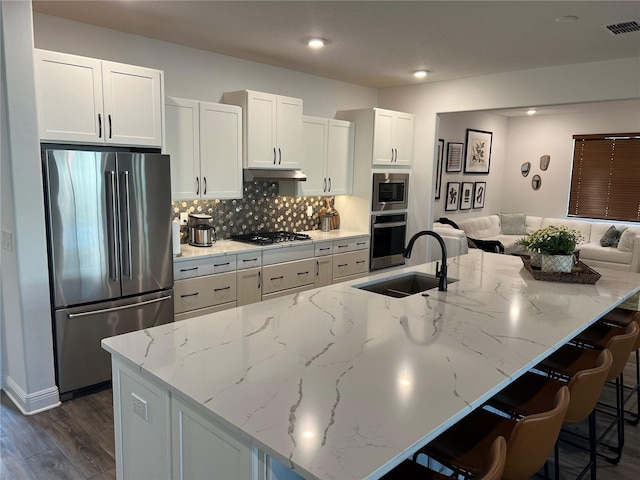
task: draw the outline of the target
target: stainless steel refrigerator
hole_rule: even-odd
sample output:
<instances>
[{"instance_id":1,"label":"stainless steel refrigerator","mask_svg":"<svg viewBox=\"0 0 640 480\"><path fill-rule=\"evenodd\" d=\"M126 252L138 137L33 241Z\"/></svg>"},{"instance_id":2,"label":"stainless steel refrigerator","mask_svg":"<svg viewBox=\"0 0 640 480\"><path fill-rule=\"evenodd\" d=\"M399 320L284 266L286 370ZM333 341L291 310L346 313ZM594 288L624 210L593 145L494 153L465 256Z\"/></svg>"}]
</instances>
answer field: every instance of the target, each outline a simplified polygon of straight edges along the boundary
<instances>
[{"instance_id":1,"label":"stainless steel refrigerator","mask_svg":"<svg viewBox=\"0 0 640 480\"><path fill-rule=\"evenodd\" d=\"M44 179L56 375L61 398L66 401L77 390L107 381L111 378L110 355L99 346L102 338L145 328L173 321L173 275L170 207L170 163L168 155L144 153L67 150L42 150Z\"/></svg>"}]
</instances>

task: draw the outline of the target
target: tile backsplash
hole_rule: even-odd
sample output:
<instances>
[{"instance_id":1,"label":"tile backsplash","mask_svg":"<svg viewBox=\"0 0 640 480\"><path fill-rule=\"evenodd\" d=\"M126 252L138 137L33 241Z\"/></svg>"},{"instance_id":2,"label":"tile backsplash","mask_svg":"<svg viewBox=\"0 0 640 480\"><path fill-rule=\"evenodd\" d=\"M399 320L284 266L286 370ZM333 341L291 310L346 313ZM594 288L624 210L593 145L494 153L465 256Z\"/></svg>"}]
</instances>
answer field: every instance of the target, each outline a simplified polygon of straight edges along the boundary
<instances>
[{"instance_id":1,"label":"tile backsplash","mask_svg":"<svg viewBox=\"0 0 640 480\"><path fill-rule=\"evenodd\" d=\"M278 183L266 182L244 182L243 199L225 200L172 200L172 218L179 218L180 212L209 214L213 218L217 239L225 239L235 234L263 231L302 231L319 229L319 213L327 198L333 203L333 197L293 197L278 195ZM307 216L307 206L311 207L313 213L312 217Z\"/></svg>"}]
</instances>

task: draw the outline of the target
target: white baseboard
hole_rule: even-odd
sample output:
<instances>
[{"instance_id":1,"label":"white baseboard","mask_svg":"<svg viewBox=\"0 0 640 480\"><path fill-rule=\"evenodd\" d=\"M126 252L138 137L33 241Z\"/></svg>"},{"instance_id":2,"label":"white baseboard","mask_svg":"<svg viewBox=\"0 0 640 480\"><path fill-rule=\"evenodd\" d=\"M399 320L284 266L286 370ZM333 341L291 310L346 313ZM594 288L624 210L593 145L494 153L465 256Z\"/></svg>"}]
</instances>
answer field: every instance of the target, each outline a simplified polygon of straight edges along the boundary
<instances>
[{"instance_id":1,"label":"white baseboard","mask_svg":"<svg viewBox=\"0 0 640 480\"><path fill-rule=\"evenodd\" d=\"M18 384L9 377L5 377L4 382L3 389L7 395L24 415L33 415L56 407L60 405L59 391L56 386L43 390L34 393L26 394Z\"/></svg>"}]
</instances>

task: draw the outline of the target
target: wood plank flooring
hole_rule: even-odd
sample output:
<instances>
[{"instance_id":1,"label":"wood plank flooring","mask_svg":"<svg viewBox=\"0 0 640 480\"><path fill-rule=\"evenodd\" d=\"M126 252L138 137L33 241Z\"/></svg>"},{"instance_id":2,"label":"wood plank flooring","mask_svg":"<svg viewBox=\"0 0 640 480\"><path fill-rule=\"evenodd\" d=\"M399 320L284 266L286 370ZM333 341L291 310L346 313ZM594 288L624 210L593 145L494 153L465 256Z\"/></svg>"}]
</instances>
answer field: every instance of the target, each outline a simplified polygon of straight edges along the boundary
<instances>
[{"instance_id":1,"label":"wood plank flooring","mask_svg":"<svg viewBox=\"0 0 640 480\"><path fill-rule=\"evenodd\" d=\"M23 416L3 391L0 406L0 480L68 480L85 479L104 480L115 479L115 455L114 448L112 392L110 387L71 399L57 408L31 416ZM640 476L640 426L627 426L625 430L626 441L622 458L618 465L611 465L602 460L598 462L598 480L637 480ZM561 480L574 478L587 460L587 454L562 444L561 449ZM625 383L630 384L635 380L635 360L632 356L625 371ZM637 403L637 396L627 406L635 410Z\"/></svg>"}]
</instances>

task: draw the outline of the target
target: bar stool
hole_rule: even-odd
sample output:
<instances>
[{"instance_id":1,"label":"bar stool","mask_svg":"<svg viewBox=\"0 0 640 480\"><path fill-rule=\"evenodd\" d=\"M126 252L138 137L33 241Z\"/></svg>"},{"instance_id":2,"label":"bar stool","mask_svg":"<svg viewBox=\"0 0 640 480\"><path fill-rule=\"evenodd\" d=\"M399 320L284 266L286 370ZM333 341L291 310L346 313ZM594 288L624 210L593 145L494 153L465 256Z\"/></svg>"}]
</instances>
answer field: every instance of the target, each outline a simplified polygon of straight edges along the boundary
<instances>
[{"instance_id":1,"label":"bar stool","mask_svg":"<svg viewBox=\"0 0 640 480\"><path fill-rule=\"evenodd\" d=\"M410 460L406 460L397 467L379 479L382 480L405 480L409 479L430 480L451 480L451 478ZM504 437L498 436L493 442L489 451L484 468L477 480L501 480L504 469L506 460L507 445Z\"/></svg>"},{"instance_id":2,"label":"bar stool","mask_svg":"<svg viewBox=\"0 0 640 480\"><path fill-rule=\"evenodd\" d=\"M590 459L577 478L582 478L589 470L592 479L596 479L596 440L595 407L599 399L613 361L613 356L609 350L604 349L598 356L591 368L579 371L570 379L568 383L531 372L526 373L489 400L488 404L494 408L521 417L542 412L549 409L558 390L565 385L570 389L570 400L566 415L563 422L564 426L576 424L588 418L589 434L589 447ZM558 443L554 448L555 456L555 479L560 476Z\"/></svg>"},{"instance_id":3,"label":"bar stool","mask_svg":"<svg viewBox=\"0 0 640 480\"><path fill-rule=\"evenodd\" d=\"M626 422L632 425L638 425L640 418L640 333L632 350L635 354L636 373L635 376L635 386L631 387L623 385L624 390L629 390L629 394L624 399L625 406L633 397L636 393L636 411L625 410ZM640 312L616 307L610 312L603 316L598 322L598 324L611 325L625 328L632 322L637 322L640 326Z\"/></svg>"},{"instance_id":4,"label":"bar stool","mask_svg":"<svg viewBox=\"0 0 640 480\"><path fill-rule=\"evenodd\" d=\"M488 451L495 438L502 436L507 439L507 452L504 472L502 478L506 480L522 480L530 478L544 465L554 447L568 407L570 396L568 387L562 386L555 396L552 409L545 412L526 416L517 421L481 408L475 410L424 447L414 455L414 461L421 453L430 457L460 473L476 475L480 473Z\"/></svg>"},{"instance_id":5,"label":"bar stool","mask_svg":"<svg viewBox=\"0 0 640 480\"><path fill-rule=\"evenodd\" d=\"M597 440L596 444L601 444L604 438L614 426L617 426L617 446L606 446L616 453L615 458L599 453L597 455L612 463L616 464L619 462L624 444L624 419L622 399L623 391L621 387L622 383L622 372L628 360L632 348L640 330L639 326L634 322L625 329L621 329L607 341L606 348L612 353L613 361L607 377L607 381L615 380L616 390L616 413L612 422ZM579 372L593 365L600 353L598 349L588 348L583 348L579 346L566 344L539 364L535 368L556 377L571 378Z\"/></svg>"}]
</instances>

